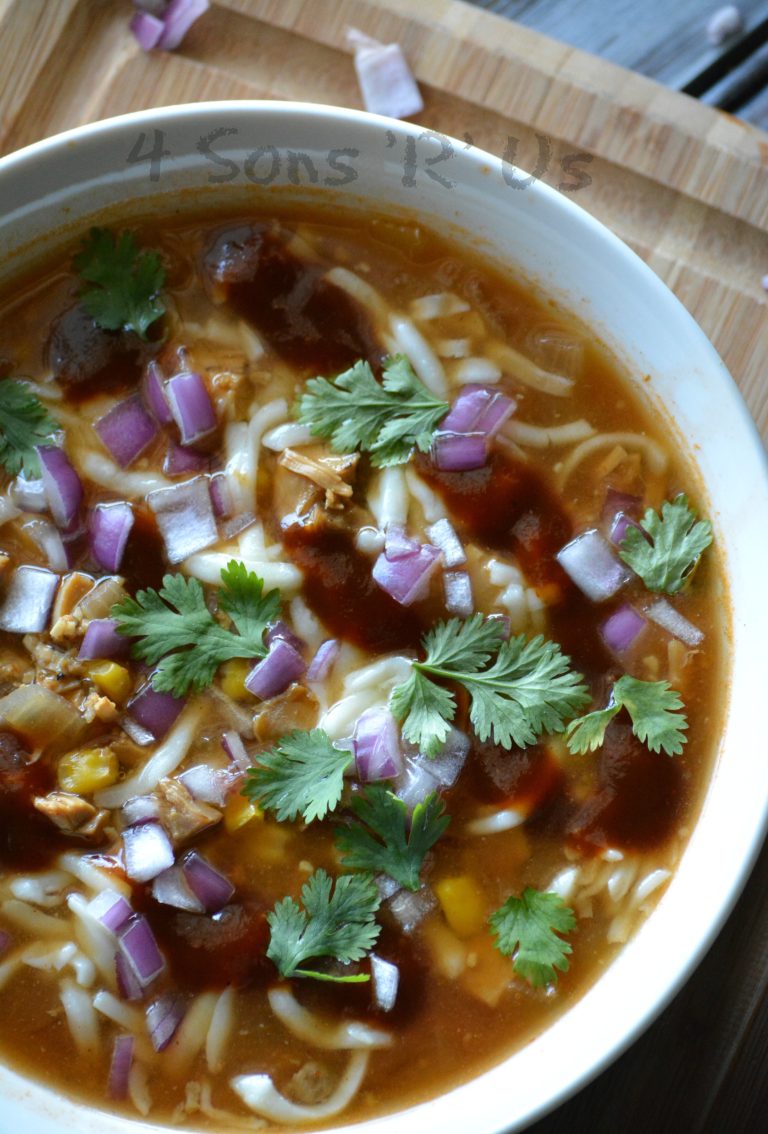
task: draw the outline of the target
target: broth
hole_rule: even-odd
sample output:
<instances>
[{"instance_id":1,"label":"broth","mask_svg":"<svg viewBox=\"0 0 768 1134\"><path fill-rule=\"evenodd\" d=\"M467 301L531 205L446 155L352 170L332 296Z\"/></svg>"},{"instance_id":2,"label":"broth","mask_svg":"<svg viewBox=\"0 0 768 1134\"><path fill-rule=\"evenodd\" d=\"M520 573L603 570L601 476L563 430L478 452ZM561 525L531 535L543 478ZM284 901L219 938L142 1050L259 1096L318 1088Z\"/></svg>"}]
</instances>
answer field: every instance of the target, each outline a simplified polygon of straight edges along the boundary
<instances>
[{"instance_id":1,"label":"broth","mask_svg":"<svg viewBox=\"0 0 768 1134\"><path fill-rule=\"evenodd\" d=\"M0 619L8 618L10 581L19 565L42 566L59 576L56 606L39 631L0 631L0 1010L5 1020L0 1051L9 1066L98 1106L155 1121L210 1126L252 1113L231 1082L238 1076L265 1076L318 1126L373 1117L435 1095L491 1066L542 1031L599 976L663 891L696 818L720 725L725 603L716 555L710 548L680 591L661 600L634 573L603 602L589 599L557 555L584 531L597 530L619 563L610 525L622 509L635 519L697 485L663 423L650 415L602 344L572 317L419 226L387 221L236 218L143 224L137 245L161 252L167 312L145 339L124 330L101 331L82 307L69 255L2 301L0 374L26 380L64 432L60 439L84 491L74 524L52 523L50 485L32 505L17 477L0 471ZM373 962L375 980L349 984L298 977L281 983L269 948L271 911L322 868L333 878L347 872L333 831L362 792L350 766L338 813L319 821L278 821L272 808L247 802L235 734L253 766L291 731L320 727L335 742L350 737L366 710L384 708L424 653L423 636L452 615L443 586L452 571L474 611L500 617L497 650L505 632L556 641L586 682L589 696L565 720L605 707L620 677L669 682L682 696L689 725L682 753L650 752L621 711L594 752L573 755L558 727L521 746L479 739L460 682L451 743L469 751L455 783L431 780L451 823L420 864L420 889L399 888L380 873L379 938L352 967L321 959L324 976L370 976ZM242 684L257 659L226 661L157 739L134 704L152 666L123 655L85 661L79 655L90 620L114 617L113 605L177 572L202 580L211 606L227 561L240 561L282 592L280 619L298 638L305 665L327 638L339 643L330 674L310 683L304 675L262 702ZM365 359L379 379L390 355L405 354L432 394L454 405L478 387L516 401L477 468L443 468L432 450L377 470L368 454L336 466L328 443L288 426L308 378L331 377ZM487 919L526 887L558 895L575 915L568 965L535 988L494 944ZM94 427L109 411L160 379L199 374L215 421L185 446L177 406L124 469ZM399 538L428 545L434 524L448 520L466 561L438 563L417 600L405 605L375 581L373 567ZM93 900L102 889L123 895L160 950L163 971L133 993L114 968L119 939L99 922ZM232 885L231 896L207 913L159 901L157 883L192 850ZM133 519L115 571L98 565L86 522L102 505L127 502ZM169 537L155 491L194 482L225 492ZM173 867L132 869L125 842L149 823L170 835ZM605 622L629 605L643 626L622 650L606 643ZM130 1075L115 1086L115 1040L133 1035ZM422 772L438 766L403 739L400 713L396 750ZM334 1026L362 1024L370 1049L330 1038ZM174 553L216 507L214 537ZM31 685L48 699L23 713L9 697ZM277 1123L297 1121L295 1112L272 1103L252 1107ZM156 1002L172 1021L165 1039L145 1010ZM671 632L653 618L662 600L679 617ZM381 994L381 972L400 980L393 1006ZM197 796L178 784L197 769ZM158 776L149 767L156 752L169 753ZM335 1092L347 1084L350 1102L334 1109ZM122 578L99 598L94 581ZM385 781L404 796L404 772ZM294 997L313 1017L297 1024Z\"/></svg>"}]
</instances>

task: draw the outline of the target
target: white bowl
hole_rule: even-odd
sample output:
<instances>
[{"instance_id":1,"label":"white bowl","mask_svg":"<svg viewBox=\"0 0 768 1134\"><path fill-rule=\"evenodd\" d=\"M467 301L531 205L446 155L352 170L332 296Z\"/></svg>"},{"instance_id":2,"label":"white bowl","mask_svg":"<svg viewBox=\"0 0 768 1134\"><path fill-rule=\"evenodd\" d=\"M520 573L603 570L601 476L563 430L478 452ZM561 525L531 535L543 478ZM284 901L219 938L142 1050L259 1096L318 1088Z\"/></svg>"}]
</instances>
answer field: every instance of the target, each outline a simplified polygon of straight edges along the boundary
<instances>
[{"instance_id":1,"label":"white bowl","mask_svg":"<svg viewBox=\"0 0 768 1134\"><path fill-rule=\"evenodd\" d=\"M312 105L223 102L143 112L80 128L30 147L0 162L0 263L3 277L56 243L58 230L88 224L94 215L119 203L121 219L162 209L198 209L209 204L330 197L345 207L401 210L469 244L498 263L509 264L592 326L636 376L644 395L663 408L679 442L699 469L725 568L732 607L732 650L727 718L718 760L699 820L672 882L654 912L597 983L543 1034L493 1070L423 1105L371 1122L345 1127L348 1134L421 1134L425 1127L447 1134L497 1134L519 1130L588 1081L635 1039L686 979L709 946L739 893L764 837L768 796L768 765L754 741L762 722L764 648L768 633L764 593L768 476L759 437L734 384L700 329L658 278L610 232L564 197L536 182L523 189L510 186L511 168L489 155L409 125L351 111ZM158 1127L104 1115L0 1069L0 1131L42 1134L124 1134ZM297 154L307 156L318 180L308 185L309 165Z\"/></svg>"}]
</instances>

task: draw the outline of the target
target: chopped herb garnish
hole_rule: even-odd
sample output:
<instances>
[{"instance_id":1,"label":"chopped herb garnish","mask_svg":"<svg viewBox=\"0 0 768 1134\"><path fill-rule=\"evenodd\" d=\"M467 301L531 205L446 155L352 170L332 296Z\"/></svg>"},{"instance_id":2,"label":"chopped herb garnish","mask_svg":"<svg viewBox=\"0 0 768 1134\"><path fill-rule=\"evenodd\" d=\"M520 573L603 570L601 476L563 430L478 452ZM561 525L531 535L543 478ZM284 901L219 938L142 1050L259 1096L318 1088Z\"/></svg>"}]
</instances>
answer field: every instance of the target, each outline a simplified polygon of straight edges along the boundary
<instances>
[{"instance_id":1,"label":"chopped herb garnish","mask_svg":"<svg viewBox=\"0 0 768 1134\"><path fill-rule=\"evenodd\" d=\"M107 330L121 330L134 331L142 338L146 338L148 327L164 314L166 307L159 294L165 282L165 272L158 252L139 250L133 233L123 231L116 239L108 229L93 227L74 260L76 270L84 282L95 286L81 288L80 299L84 307L98 325Z\"/></svg>"},{"instance_id":2,"label":"chopped herb garnish","mask_svg":"<svg viewBox=\"0 0 768 1134\"><path fill-rule=\"evenodd\" d=\"M330 440L334 451L345 453L359 449L370 452L373 465L380 467L407 462L415 446L424 453L430 449L437 425L450 409L449 404L435 397L419 379L404 356L396 356L385 360L381 384L376 380L369 364L361 360L331 381L321 377L310 379L298 402L298 420L309 426L313 435Z\"/></svg>"},{"instance_id":3,"label":"chopped herb garnish","mask_svg":"<svg viewBox=\"0 0 768 1134\"><path fill-rule=\"evenodd\" d=\"M436 755L447 737L456 709L455 695L430 679L436 677L457 682L470 694L470 721L480 741L491 740L505 748L533 744L542 733L561 732L567 719L589 702L589 697L581 675L569 670L569 661L556 644L538 636L528 641L523 635L502 642L503 629L497 620L485 620L477 613L465 621L454 619L437 623L421 640L427 656L423 662L412 662L413 672L407 681L393 689L390 704L393 714L403 722L402 735L429 755Z\"/></svg>"},{"instance_id":4,"label":"chopped herb garnish","mask_svg":"<svg viewBox=\"0 0 768 1134\"><path fill-rule=\"evenodd\" d=\"M282 977L306 977L339 983L357 983L369 980L368 974L335 975L301 967L306 961L326 957L343 963L360 961L378 938L380 927L374 919L380 903L379 892L371 874L350 874L337 877L332 891L332 880L323 869L317 869L303 887L300 895L304 909L291 897L282 898L267 916L271 934L267 955L276 965Z\"/></svg>"},{"instance_id":5,"label":"chopped herb garnish","mask_svg":"<svg viewBox=\"0 0 768 1134\"><path fill-rule=\"evenodd\" d=\"M681 696L665 681L644 681L625 675L614 683L608 707L591 712L570 723L567 729L567 746L572 753L581 754L595 750L603 743L607 726L622 708L626 709L632 721L632 732L653 752L664 751L668 756L681 754L686 739L684 731L688 727Z\"/></svg>"},{"instance_id":6,"label":"chopped herb garnish","mask_svg":"<svg viewBox=\"0 0 768 1134\"><path fill-rule=\"evenodd\" d=\"M672 594L679 592L696 565L702 553L712 542L712 527L708 521L697 519L684 494L679 494L673 502L666 501L662 504L661 517L652 509L648 509L640 522L642 528L651 538L651 544L637 527L629 526L618 551L620 556L640 577L650 591Z\"/></svg>"},{"instance_id":7,"label":"chopped herb garnish","mask_svg":"<svg viewBox=\"0 0 768 1134\"><path fill-rule=\"evenodd\" d=\"M411 818L405 803L381 784L371 784L361 793L352 798L352 808L359 822L336 828L336 845L342 853L342 862L346 867L387 874L405 888L416 892L420 886L420 871L426 854L444 833L451 819L444 813L444 804L435 792L416 805Z\"/></svg>"},{"instance_id":8,"label":"chopped herb garnish","mask_svg":"<svg viewBox=\"0 0 768 1134\"><path fill-rule=\"evenodd\" d=\"M559 935L570 932L576 926L576 917L557 894L527 887L520 898L512 896L489 918L495 938L495 945L503 954L513 957L513 969L536 989L557 981L557 969L564 973L569 969L568 955L572 953L572 946Z\"/></svg>"},{"instance_id":9,"label":"chopped herb garnish","mask_svg":"<svg viewBox=\"0 0 768 1134\"><path fill-rule=\"evenodd\" d=\"M233 560L221 572L223 586L218 592L218 607L231 618L237 633L220 624L208 609L203 588L198 580L178 574L165 576L160 590L150 589L137 592L136 599L127 598L112 608L120 633L139 639L132 646L132 656L157 666L153 680L154 689L181 697L191 691L198 692L213 682L217 668L222 662L234 658L262 658L268 653L262 637L267 626L277 618L280 606L280 594L276 589L263 594L263 581L238 561Z\"/></svg>"},{"instance_id":10,"label":"chopped herb garnish","mask_svg":"<svg viewBox=\"0 0 768 1134\"><path fill-rule=\"evenodd\" d=\"M21 380L6 379L0 382L0 463L10 476L17 476L22 470L27 478L40 476L40 465L35 446L46 444L59 427L41 402Z\"/></svg>"},{"instance_id":11,"label":"chopped herb garnish","mask_svg":"<svg viewBox=\"0 0 768 1134\"><path fill-rule=\"evenodd\" d=\"M322 819L339 804L344 786L344 772L353 759L352 752L334 747L326 733L322 729L316 728L309 731L296 730L281 739L272 750L258 755L258 766L249 769L242 794L266 809L273 810L278 821L294 820L300 812L306 822Z\"/></svg>"}]
</instances>

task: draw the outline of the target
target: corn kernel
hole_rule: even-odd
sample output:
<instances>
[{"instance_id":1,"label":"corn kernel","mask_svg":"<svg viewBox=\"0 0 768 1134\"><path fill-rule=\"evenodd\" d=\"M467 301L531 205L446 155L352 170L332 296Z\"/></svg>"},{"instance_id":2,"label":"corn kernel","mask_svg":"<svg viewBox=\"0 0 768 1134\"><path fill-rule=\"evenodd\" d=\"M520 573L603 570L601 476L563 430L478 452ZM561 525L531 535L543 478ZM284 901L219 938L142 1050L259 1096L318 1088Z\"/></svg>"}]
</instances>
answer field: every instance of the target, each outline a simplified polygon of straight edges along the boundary
<instances>
[{"instance_id":1,"label":"corn kernel","mask_svg":"<svg viewBox=\"0 0 768 1134\"><path fill-rule=\"evenodd\" d=\"M240 700L250 696L245 686L245 681L254 663L246 659L234 658L224 663L221 668L221 686L224 693L233 699Z\"/></svg>"},{"instance_id":2,"label":"corn kernel","mask_svg":"<svg viewBox=\"0 0 768 1134\"><path fill-rule=\"evenodd\" d=\"M447 922L458 937L467 938L482 932L486 921L485 903L476 883L469 875L444 878L433 887Z\"/></svg>"},{"instance_id":3,"label":"corn kernel","mask_svg":"<svg viewBox=\"0 0 768 1134\"><path fill-rule=\"evenodd\" d=\"M227 832L231 834L238 830L254 819L263 819L263 813L257 805L245 797L236 792L228 797L224 812L224 822Z\"/></svg>"},{"instance_id":4,"label":"corn kernel","mask_svg":"<svg viewBox=\"0 0 768 1134\"><path fill-rule=\"evenodd\" d=\"M104 694L117 703L124 701L132 690L133 682L130 672L124 667L114 662L108 661L96 661L88 664L87 669L88 675L96 687Z\"/></svg>"},{"instance_id":5,"label":"corn kernel","mask_svg":"<svg viewBox=\"0 0 768 1134\"><path fill-rule=\"evenodd\" d=\"M62 757L58 765L58 782L63 790L79 794L89 794L112 785L116 782L119 776L119 766L117 756L110 747L84 749L70 753Z\"/></svg>"}]
</instances>

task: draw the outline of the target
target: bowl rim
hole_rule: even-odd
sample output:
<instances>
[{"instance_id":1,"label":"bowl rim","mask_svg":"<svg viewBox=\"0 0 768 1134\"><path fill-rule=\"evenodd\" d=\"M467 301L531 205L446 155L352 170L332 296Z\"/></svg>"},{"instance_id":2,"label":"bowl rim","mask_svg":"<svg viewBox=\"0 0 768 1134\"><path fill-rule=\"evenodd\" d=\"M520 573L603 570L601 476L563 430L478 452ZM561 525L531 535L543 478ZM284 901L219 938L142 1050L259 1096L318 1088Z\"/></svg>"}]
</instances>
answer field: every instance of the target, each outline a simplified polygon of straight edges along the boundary
<instances>
[{"instance_id":1,"label":"bowl rim","mask_svg":"<svg viewBox=\"0 0 768 1134\"><path fill-rule=\"evenodd\" d=\"M490 1100L475 1127L479 1134L521 1129L554 1108L592 1080L636 1040L688 980L721 929L736 902L760 851L768 825L768 791L763 791L761 802L751 801L751 820L741 830L736 876L717 878L719 899L713 913L699 920L700 932L696 946L687 950L687 959L665 980L654 983L653 1003L610 1037L586 1066L584 1058L577 1057L558 1087L531 1101L510 1128L506 1101ZM423 133L425 126L400 122L356 110L311 103L246 100L225 100L218 102L190 103L132 112L80 126L39 141L0 159L0 175L22 175L30 163L48 162L65 148L77 143L97 148L109 136L150 122L167 121L170 130L177 121L213 121L225 115L265 115L287 124L297 117L333 128L343 123L365 130L379 128L414 137ZM537 207L561 214L620 264L652 295L668 306L680 326L695 338L699 351L719 380L730 412L738 421L748 460L759 475L754 496L757 506L765 507L768 496L768 464L754 421L715 350L686 309L649 267L617 236L577 204L539 180L526 188ZM435 1098L406 1110L342 1127L350 1133L410 1134L440 1113L447 1134L464 1130L453 1114L469 1100L475 1106L501 1082L507 1064L519 1059L519 1051L486 1072ZM467 151L456 141L458 161L477 169L480 163L500 168L500 159L477 148ZM132 1118L125 1121L124 1131L161 1129ZM706 810L706 799L683 856L687 855ZM594 986L602 985L611 971L618 971L624 950ZM657 917L654 911L633 939L637 942L648 936L645 928ZM559 1019L568 1017L584 1000L585 995ZM50 1090L35 1084L33 1091L50 1095ZM95 1111L104 1126L110 1115ZM75 1102L74 1110L81 1113L90 1108ZM58 1107L62 1097L53 1091ZM768 778L763 775L763 787L768 787ZM114 1130L123 1129L122 1119Z\"/></svg>"}]
</instances>

